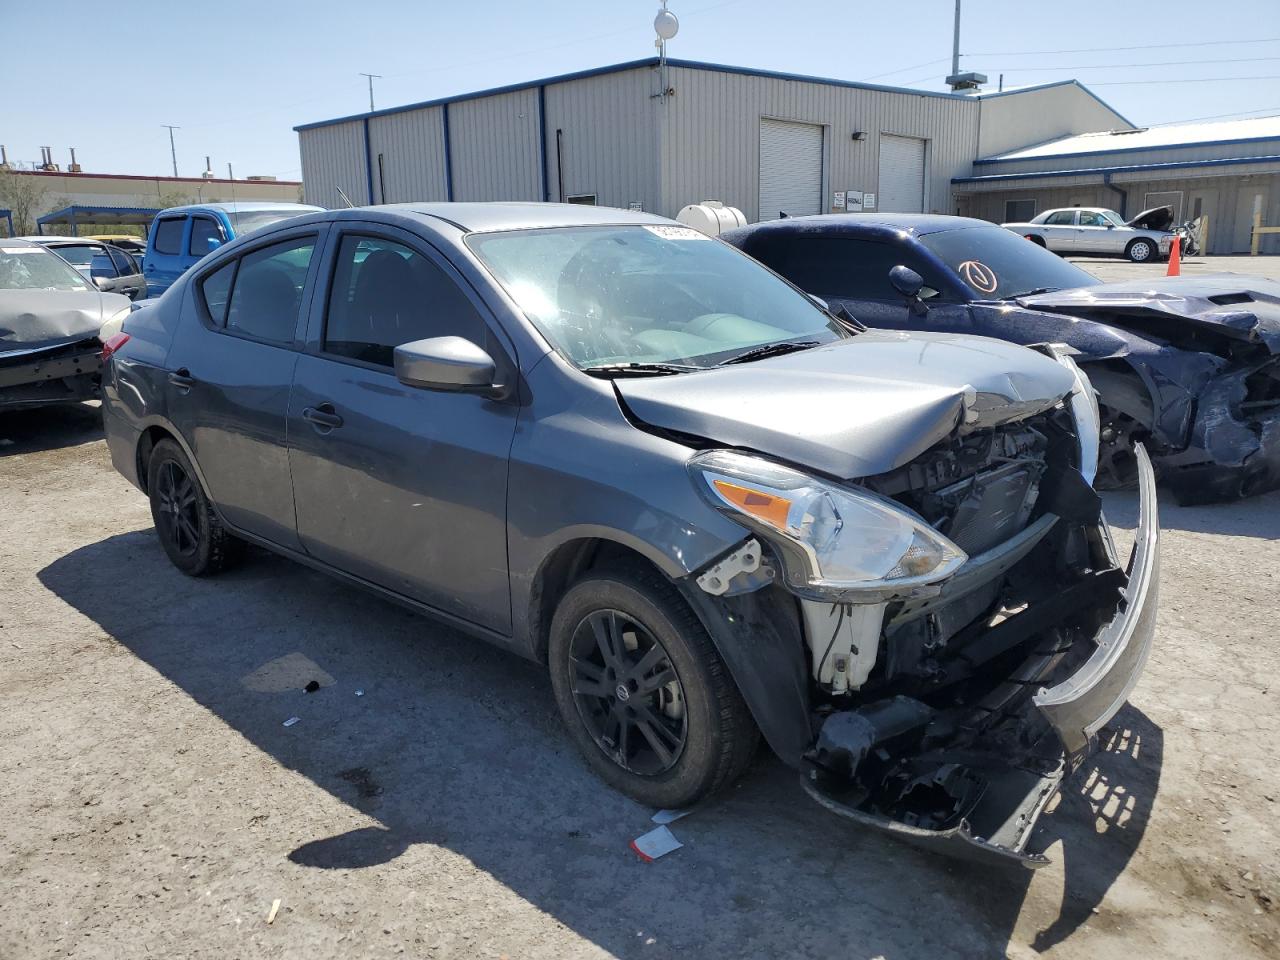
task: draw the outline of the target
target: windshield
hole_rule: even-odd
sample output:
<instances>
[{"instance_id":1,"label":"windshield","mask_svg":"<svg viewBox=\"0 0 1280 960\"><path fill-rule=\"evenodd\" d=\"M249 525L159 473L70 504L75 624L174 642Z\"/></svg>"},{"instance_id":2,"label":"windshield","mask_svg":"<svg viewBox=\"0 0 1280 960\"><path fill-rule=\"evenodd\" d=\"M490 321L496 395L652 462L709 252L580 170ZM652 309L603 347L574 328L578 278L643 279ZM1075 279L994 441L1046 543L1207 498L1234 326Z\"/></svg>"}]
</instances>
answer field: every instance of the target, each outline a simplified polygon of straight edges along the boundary
<instances>
[{"instance_id":1,"label":"windshield","mask_svg":"<svg viewBox=\"0 0 1280 960\"><path fill-rule=\"evenodd\" d=\"M616 364L675 364L698 367L712 366L767 344L794 342L811 345L850 336L847 330L803 294L729 246L686 227L674 225L627 225L555 228L473 235L466 241L506 291L557 350L581 369Z\"/></svg>"},{"instance_id":2,"label":"windshield","mask_svg":"<svg viewBox=\"0 0 1280 960\"><path fill-rule=\"evenodd\" d=\"M226 215L232 226L237 237L278 222L315 211L309 210L272 210L268 211L254 211L240 212L226 211Z\"/></svg>"},{"instance_id":3,"label":"windshield","mask_svg":"<svg viewBox=\"0 0 1280 960\"><path fill-rule=\"evenodd\" d=\"M993 226L930 233L920 236L920 242L938 256L975 293L975 299L986 300L1006 299L1031 293L1093 285L1099 282L1094 277L1039 245L1010 230Z\"/></svg>"},{"instance_id":4,"label":"windshield","mask_svg":"<svg viewBox=\"0 0 1280 960\"><path fill-rule=\"evenodd\" d=\"M65 261L39 246L6 246L0 243L0 290L88 290L88 284L84 277Z\"/></svg>"},{"instance_id":5,"label":"windshield","mask_svg":"<svg viewBox=\"0 0 1280 960\"><path fill-rule=\"evenodd\" d=\"M49 249L79 269L88 269L94 257L102 253L102 248L93 244L60 244L47 246Z\"/></svg>"}]
</instances>

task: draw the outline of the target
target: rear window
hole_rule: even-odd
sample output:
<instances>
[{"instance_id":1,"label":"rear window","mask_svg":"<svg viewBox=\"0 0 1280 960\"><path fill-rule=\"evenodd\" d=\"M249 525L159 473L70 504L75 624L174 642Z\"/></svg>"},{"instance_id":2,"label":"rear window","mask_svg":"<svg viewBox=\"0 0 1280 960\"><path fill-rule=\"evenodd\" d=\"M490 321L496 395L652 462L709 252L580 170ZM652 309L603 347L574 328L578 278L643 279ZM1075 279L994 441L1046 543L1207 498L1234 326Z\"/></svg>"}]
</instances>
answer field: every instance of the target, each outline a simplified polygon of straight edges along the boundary
<instances>
[{"instance_id":1,"label":"rear window","mask_svg":"<svg viewBox=\"0 0 1280 960\"><path fill-rule=\"evenodd\" d=\"M181 252L182 235L185 222L184 218L163 219L157 223L155 231L154 248L156 253L176 255Z\"/></svg>"}]
</instances>

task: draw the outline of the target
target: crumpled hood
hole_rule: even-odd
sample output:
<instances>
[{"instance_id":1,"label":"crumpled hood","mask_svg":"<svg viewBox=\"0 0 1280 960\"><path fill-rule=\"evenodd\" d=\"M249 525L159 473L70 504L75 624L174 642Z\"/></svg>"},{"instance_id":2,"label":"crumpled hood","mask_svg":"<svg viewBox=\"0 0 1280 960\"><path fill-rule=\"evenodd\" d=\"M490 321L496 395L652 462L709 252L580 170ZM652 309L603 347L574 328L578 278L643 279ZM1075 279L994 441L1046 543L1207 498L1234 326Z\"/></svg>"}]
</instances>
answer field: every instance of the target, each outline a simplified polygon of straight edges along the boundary
<instances>
[{"instance_id":1,"label":"crumpled hood","mask_svg":"<svg viewBox=\"0 0 1280 960\"><path fill-rule=\"evenodd\" d=\"M128 297L102 293L95 289L76 291L38 290L0 290L0 353L17 350L31 350L97 336L102 324L110 314L128 304Z\"/></svg>"},{"instance_id":2,"label":"crumpled hood","mask_svg":"<svg viewBox=\"0 0 1280 960\"><path fill-rule=\"evenodd\" d=\"M1106 314L1155 318L1167 322L1183 321L1234 339L1264 343L1273 352L1280 353L1280 283L1263 278L1231 274L1207 276L1160 277L1143 280L1128 280L1056 291L1017 299L1017 304L1031 309L1085 316L1107 322ZM1151 332L1158 334L1158 327L1151 327Z\"/></svg>"},{"instance_id":3,"label":"crumpled hood","mask_svg":"<svg viewBox=\"0 0 1280 960\"><path fill-rule=\"evenodd\" d=\"M640 379L615 379L614 386L632 415L648 425L752 450L836 477L849 479L878 475L907 463L958 428L971 430L1024 418L1052 407L1072 389L1075 379L1062 365L1043 355L1011 343L973 336L869 330L853 338L791 354L689 374Z\"/></svg>"},{"instance_id":4,"label":"crumpled hood","mask_svg":"<svg viewBox=\"0 0 1280 960\"><path fill-rule=\"evenodd\" d=\"M1167 231L1173 222L1175 212L1171 206L1161 206L1143 211L1133 218L1127 221L1127 225L1133 228L1157 231Z\"/></svg>"}]
</instances>

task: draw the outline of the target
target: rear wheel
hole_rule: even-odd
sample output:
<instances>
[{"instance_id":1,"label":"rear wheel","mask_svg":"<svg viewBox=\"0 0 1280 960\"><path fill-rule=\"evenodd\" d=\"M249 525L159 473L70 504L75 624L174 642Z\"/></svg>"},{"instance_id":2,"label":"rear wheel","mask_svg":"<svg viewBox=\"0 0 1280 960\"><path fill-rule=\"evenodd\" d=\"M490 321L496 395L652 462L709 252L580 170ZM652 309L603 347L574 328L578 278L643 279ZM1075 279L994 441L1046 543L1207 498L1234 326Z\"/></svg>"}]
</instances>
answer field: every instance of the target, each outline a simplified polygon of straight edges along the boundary
<instances>
[{"instance_id":1,"label":"rear wheel","mask_svg":"<svg viewBox=\"0 0 1280 960\"><path fill-rule=\"evenodd\" d=\"M245 544L226 531L205 494L188 458L180 446L171 439L163 439L155 445L148 463L148 488L154 525L162 545L171 562L183 572L192 576L202 576L216 573L235 562L241 554Z\"/></svg>"},{"instance_id":2,"label":"rear wheel","mask_svg":"<svg viewBox=\"0 0 1280 960\"><path fill-rule=\"evenodd\" d=\"M628 569L591 573L565 593L552 621L549 651L550 673L559 710L569 733L593 771L607 783L641 803L661 807L681 807L692 804L739 777L751 760L758 742L758 730L705 629L672 586L650 570Z\"/></svg>"},{"instance_id":3,"label":"rear wheel","mask_svg":"<svg viewBox=\"0 0 1280 960\"><path fill-rule=\"evenodd\" d=\"M1147 262L1155 258L1157 252L1156 245L1149 239L1139 238L1130 242L1126 250L1126 255L1130 261L1137 263Z\"/></svg>"}]
</instances>

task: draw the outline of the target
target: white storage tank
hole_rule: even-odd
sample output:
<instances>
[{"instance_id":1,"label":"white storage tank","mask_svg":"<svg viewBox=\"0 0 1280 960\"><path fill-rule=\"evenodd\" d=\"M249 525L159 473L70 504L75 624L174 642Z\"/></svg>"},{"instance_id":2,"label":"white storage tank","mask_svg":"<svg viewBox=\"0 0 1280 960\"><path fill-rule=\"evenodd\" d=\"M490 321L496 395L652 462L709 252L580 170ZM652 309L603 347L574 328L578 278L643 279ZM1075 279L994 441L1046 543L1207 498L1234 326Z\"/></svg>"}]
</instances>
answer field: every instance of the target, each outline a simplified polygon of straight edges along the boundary
<instances>
[{"instance_id":1,"label":"white storage tank","mask_svg":"<svg viewBox=\"0 0 1280 960\"><path fill-rule=\"evenodd\" d=\"M680 210L676 217L677 221L712 237L718 237L722 232L747 225L747 219L739 209L714 200L705 200L700 203L687 205Z\"/></svg>"}]
</instances>

